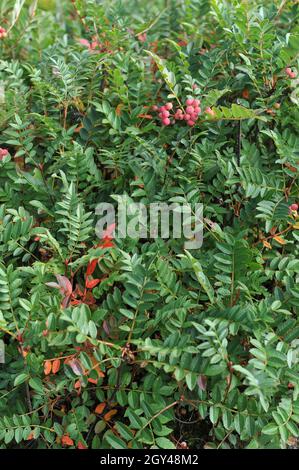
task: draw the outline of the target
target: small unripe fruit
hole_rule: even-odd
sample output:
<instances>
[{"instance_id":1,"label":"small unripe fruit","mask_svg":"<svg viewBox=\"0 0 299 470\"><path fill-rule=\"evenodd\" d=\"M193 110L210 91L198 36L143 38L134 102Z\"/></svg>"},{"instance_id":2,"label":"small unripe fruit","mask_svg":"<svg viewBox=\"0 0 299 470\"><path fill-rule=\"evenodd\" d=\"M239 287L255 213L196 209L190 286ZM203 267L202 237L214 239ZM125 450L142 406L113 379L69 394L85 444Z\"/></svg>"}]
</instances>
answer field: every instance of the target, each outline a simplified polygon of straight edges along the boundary
<instances>
[{"instance_id":1,"label":"small unripe fruit","mask_svg":"<svg viewBox=\"0 0 299 470\"><path fill-rule=\"evenodd\" d=\"M211 115L209 116L215 117L215 111L213 110L209 107L207 109L206 107L205 113Z\"/></svg>"},{"instance_id":2,"label":"small unripe fruit","mask_svg":"<svg viewBox=\"0 0 299 470\"><path fill-rule=\"evenodd\" d=\"M279 104L281 103L275 103L274 106L275 109L279 109L281 105Z\"/></svg>"},{"instance_id":3,"label":"small unripe fruit","mask_svg":"<svg viewBox=\"0 0 299 470\"><path fill-rule=\"evenodd\" d=\"M172 103L169 102L168 104L167 102L165 106L166 110L171 110L173 107Z\"/></svg>"}]
</instances>

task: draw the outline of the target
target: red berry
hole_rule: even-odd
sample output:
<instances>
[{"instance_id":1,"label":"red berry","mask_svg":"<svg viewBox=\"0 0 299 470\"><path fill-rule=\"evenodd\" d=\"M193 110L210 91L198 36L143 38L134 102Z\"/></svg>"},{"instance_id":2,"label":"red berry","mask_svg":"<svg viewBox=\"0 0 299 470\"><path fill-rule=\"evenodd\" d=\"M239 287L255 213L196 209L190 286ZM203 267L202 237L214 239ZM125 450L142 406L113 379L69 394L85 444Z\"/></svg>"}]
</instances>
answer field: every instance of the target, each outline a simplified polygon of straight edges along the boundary
<instances>
[{"instance_id":1,"label":"red berry","mask_svg":"<svg viewBox=\"0 0 299 470\"><path fill-rule=\"evenodd\" d=\"M162 123L166 126L170 125L170 119L166 117L167 118L163 118Z\"/></svg>"},{"instance_id":2,"label":"red berry","mask_svg":"<svg viewBox=\"0 0 299 470\"><path fill-rule=\"evenodd\" d=\"M190 114L186 114L185 113L184 118L186 121L190 120Z\"/></svg>"},{"instance_id":3,"label":"red berry","mask_svg":"<svg viewBox=\"0 0 299 470\"><path fill-rule=\"evenodd\" d=\"M200 100L196 99L194 99L193 102L193 106L198 107L199 107L200 103Z\"/></svg>"},{"instance_id":4,"label":"red berry","mask_svg":"<svg viewBox=\"0 0 299 470\"><path fill-rule=\"evenodd\" d=\"M292 72L292 71L290 67L287 67L285 70L286 74L290 76L290 75Z\"/></svg>"},{"instance_id":5,"label":"red berry","mask_svg":"<svg viewBox=\"0 0 299 470\"><path fill-rule=\"evenodd\" d=\"M164 119L165 116L165 118L170 116L168 115L170 114L169 111L165 110L166 111L162 111L162 113L161 113Z\"/></svg>"},{"instance_id":6,"label":"red berry","mask_svg":"<svg viewBox=\"0 0 299 470\"><path fill-rule=\"evenodd\" d=\"M167 102L165 106L166 110L171 110L173 107L172 103L169 102L168 104Z\"/></svg>"},{"instance_id":7,"label":"red berry","mask_svg":"<svg viewBox=\"0 0 299 470\"><path fill-rule=\"evenodd\" d=\"M193 99L187 99L186 101L186 105L189 106L191 106L193 103Z\"/></svg>"},{"instance_id":8,"label":"red berry","mask_svg":"<svg viewBox=\"0 0 299 470\"><path fill-rule=\"evenodd\" d=\"M195 111L194 110L193 106L187 106L186 111L187 114L191 114Z\"/></svg>"},{"instance_id":9,"label":"red berry","mask_svg":"<svg viewBox=\"0 0 299 470\"><path fill-rule=\"evenodd\" d=\"M187 123L188 126L192 126L196 123L192 120L188 120Z\"/></svg>"},{"instance_id":10,"label":"red berry","mask_svg":"<svg viewBox=\"0 0 299 470\"><path fill-rule=\"evenodd\" d=\"M158 109L159 109L157 105L153 105L152 108L154 111L158 111Z\"/></svg>"},{"instance_id":11,"label":"red berry","mask_svg":"<svg viewBox=\"0 0 299 470\"><path fill-rule=\"evenodd\" d=\"M161 118L162 119L163 118L163 114L161 111L158 115L160 119Z\"/></svg>"},{"instance_id":12,"label":"red berry","mask_svg":"<svg viewBox=\"0 0 299 470\"><path fill-rule=\"evenodd\" d=\"M294 79L296 77L296 73L294 72L292 72L289 74L290 78Z\"/></svg>"},{"instance_id":13,"label":"red berry","mask_svg":"<svg viewBox=\"0 0 299 470\"><path fill-rule=\"evenodd\" d=\"M298 206L295 202L294 204L290 205L290 209L293 211L297 211L298 210Z\"/></svg>"}]
</instances>

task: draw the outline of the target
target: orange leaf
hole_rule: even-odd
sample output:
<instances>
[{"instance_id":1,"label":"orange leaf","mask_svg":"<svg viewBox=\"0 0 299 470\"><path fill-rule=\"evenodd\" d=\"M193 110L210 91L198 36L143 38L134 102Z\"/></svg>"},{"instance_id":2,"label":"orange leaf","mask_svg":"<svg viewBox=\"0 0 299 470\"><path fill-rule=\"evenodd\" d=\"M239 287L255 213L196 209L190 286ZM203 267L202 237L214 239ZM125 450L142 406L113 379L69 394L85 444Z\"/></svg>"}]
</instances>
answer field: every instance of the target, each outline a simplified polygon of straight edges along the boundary
<instances>
[{"instance_id":1,"label":"orange leaf","mask_svg":"<svg viewBox=\"0 0 299 470\"><path fill-rule=\"evenodd\" d=\"M274 236L274 238L273 236L274 240L278 242L279 244L284 245L287 243L282 237L278 236Z\"/></svg>"},{"instance_id":2,"label":"orange leaf","mask_svg":"<svg viewBox=\"0 0 299 470\"><path fill-rule=\"evenodd\" d=\"M64 445L71 446L74 444L73 440L67 435L63 435L61 439L61 443Z\"/></svg>"},{"instance_id":3,"label":"orange leaf","mask_svg":"<svg viewBox=\"0 0 299 470\"><path fill-rule=\"evenodd\" d=\"M113 416L117 414L118 411L115 409L110 411L104 415L104 419L105 421L109 421Z\"/></svg>"},{"instance_id":4,"label":"orange leaf","mask_svg":"<svg viewBox=\"0 0 299 470\"><path fill-rule=\"evenodd\" d=\"M89 378L88 377L88 382L89 382L96 385L98 381L97 379Z\"/></svg>"},{"instance_id":5,"label":"orange leaf","mask_svg":"<svg viewBox=\"0 0 299 470\"><path fill-rule=\"evenodd\" d=\"M87 288L92 289L100 282L102 281L99 279L89 279L87 276L86 281L86 283L85 284Z\"/></svg>"},{"instance_id":6,"label":"orange leaf","mask_svg":"<svg viewBox=\"0 0 299 470\"><path fill-rule=\"evenodd\" d=\"M52 366L52 370L53 374L55 374L59 371L60 367L60 361L61 360L58 359L54 360Z\"/></svg>"},{"instance_id":7,"label":"orange leaf","mask_svg":"<svg viewBox=\"0 0 299 470\"><path fill-rule=\"evenodd\" d=\"M265 240L263 240L263 243L264 247L269 248L267 249L272 249L272 247L270 243Z\"/></svg>"},{"instance_id":8,"label":"orange leaf","mask_svg":"<svg viewBox=\"0 0 299 470\"><path fill-rule=\"evenodd\" d=\"M89 263L87 267L86 274L86 276L88 276L92 275L96 268L98 261L98 259L95 259L90 262Z\"/></svg>"},{"instance_id":9,"label":"orange leaf","mask_svg":"<svg viewBox=\"0 0 299 470\"><path fill-rule=\"evenodd\" d=\"M50 374L52 369L52 365L51 361L47 361L49 360L45 361L44 366L44 373L45 375L49 375Z\"/></svg>"},{"instance_id":10,"label":"orange leaf","mask_svg":"<svg viewBox=\"0 0 299 470\"><path fill-rule=\"evenodd\" d=\"M102 402L104 403L100 403L99 406L98 404L95 410L95 413L99 414L103 414L102 413L104 410L106 406L106 403Z\"/></svg>"},{"instance_id":11,"label":"orange leaf","mask_svg":"<svg viewBox=\"0 0 299 470\"><path fill-rule=\"evenodd\" d=\"M77 449L87 449L87 448L80 440L77 445Z\"/></svg>"}]
</instances>

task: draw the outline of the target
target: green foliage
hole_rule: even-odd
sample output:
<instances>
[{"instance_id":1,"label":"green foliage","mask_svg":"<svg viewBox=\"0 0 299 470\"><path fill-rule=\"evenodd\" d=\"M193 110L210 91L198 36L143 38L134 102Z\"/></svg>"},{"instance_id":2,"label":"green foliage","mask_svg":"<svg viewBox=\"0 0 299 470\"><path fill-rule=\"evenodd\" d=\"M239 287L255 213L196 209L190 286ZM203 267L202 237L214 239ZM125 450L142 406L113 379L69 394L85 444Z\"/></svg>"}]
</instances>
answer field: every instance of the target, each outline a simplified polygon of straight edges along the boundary
<instances>
[{"instance_id":1,"label":"green foliage","mask_svg":"<svg viewBox=\"0 0 299 470\"><path fill-rule=\"evenodd\" d=\"M0 39L0 85L4 92L0 121L0 147L10 152L0 157L0 339L4 340L6 363L0 365L0 448L59 448L63 447L116 448L180 448L183 441L191 448L285 448L299 438L299 318L298 211L290 211L290 205L298 203L299 141L298 78L290 79L284 68L299 72L299 2L218 0L99 2L88 0L27 2L8 0L0 4L0 26L8 29L7 37ZM128 203L174 203L203 204L204 239L201 249L184 250L184 239L99 239L95 233L97 204L104 202L117 203L125 198ZM179 122L163 127L151 106L171 101L175 107L183 106L189 96L201 99L201 114L193 128Z\"/></svg>"}]
</instances>

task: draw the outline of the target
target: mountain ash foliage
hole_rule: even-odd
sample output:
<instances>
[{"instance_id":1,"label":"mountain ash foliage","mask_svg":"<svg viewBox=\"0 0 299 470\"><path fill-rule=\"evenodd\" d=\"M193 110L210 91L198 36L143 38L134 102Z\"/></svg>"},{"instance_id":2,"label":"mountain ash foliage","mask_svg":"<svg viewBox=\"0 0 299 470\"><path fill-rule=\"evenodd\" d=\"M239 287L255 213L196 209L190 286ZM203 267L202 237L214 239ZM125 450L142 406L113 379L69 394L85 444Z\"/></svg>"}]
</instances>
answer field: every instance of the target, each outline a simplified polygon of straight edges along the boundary
<instances>
[{"instance_id":1,"label":"mountain ash foliage","mask_svg":"<svg viewBox=\"0 0 299 470\"><path fill-rule=\"evenodd\" d=\"M284 448L297 444L299 416L299 262L298 258L299 86L299 3L292 0L153 0L107 1L3 0L0 6L0 150L0 336L5 346L5 364L0 365L0 448L191 448ZM123 197L134 203L175 202L203 205L204 240L201 249L185 251L183 239L117 239L111 226L101 241L95 234L97 203L116 203Z\"/></svg>"}]
</instances>

